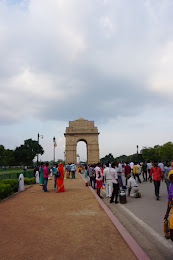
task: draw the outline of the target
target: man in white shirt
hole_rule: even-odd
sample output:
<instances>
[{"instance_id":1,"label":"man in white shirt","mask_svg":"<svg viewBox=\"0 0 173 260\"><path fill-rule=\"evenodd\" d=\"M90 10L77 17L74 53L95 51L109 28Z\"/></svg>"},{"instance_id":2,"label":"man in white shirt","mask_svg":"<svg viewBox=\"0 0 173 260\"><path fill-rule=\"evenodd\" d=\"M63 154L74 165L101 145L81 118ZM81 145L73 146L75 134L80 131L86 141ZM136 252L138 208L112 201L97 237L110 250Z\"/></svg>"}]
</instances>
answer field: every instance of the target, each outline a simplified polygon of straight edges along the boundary
<instances>
[{"instance_id":1,"label":"man in white shirt","mask_svg":"<svg viewBox=\"0 0 173 260\"><path fill-rule=\"evenodd\" d=\"M106 163L106 167L103 172L103 175L105 179L106 196L107 197L111 197L112 193L112 185L111 172L109 167L109 163Z\"/></svg>"},{"instance_id":2,"label":"man in white shirt","mask_svg":"<svg viewBox=\"0 0 173 260\"><path fill-rule=\"evenodd\" d=\"M122 174L123 169L122 168L122 164L117 162L116 164L116 168L115 168L117 172L119 183L120 183L122 188L123 188Z\"/></svg>"},{"instance_id":3,"label":"man in white shirt","mask_svg":"<svg viewBox=\"0 0 173 260\"><path fill-rule=\"evenodd\" d=\"M139 191L138 185L133 177L132 178L130 174L128 175L127 176L128 180L127 187L128 188L130 192L129 191L130 197L131 197L135 198L135 196L136 198Z\"/></svg>"},{"instance_id":4,"label":"man in white shirt","mask_svg":"<svg viewBox=\"0 0 173 260\"><path fill-rule=\"evenodd\" d=\"M115 163L113 162L111 166L113 167L110 169L110 170L113 186L113 190L110 202L111 204L114 200L114 196L115 198L115 204L116 204L118 203L117 199L118 199L119 183L118 177L117 175L117 171L115 169Z\"/></svg>"},{"instance_id":5,"label":"man in white shirt","mask_svg":"<svg viewBox=\"0 0 173 260\"><path fill-rule=\"evenodd\" d=\"M134 163L132 162L130 162L131 172L133 172Z\"/></svg>"},{"instance_id":6,"label":"man in white shirt","mask_svg":"<svg viewBox=\"0 0 173 260\"><path fill-rule=\"evenodd\" d=\"M95 168L96 177L97 189L97 194L100 198L104 198L100 195L100 190L103 184L103 175L101 171L100 164L99 162Z\"/></svg>"},{"instance_id":7,"label":"man in white shirt","mask_svg":"<svg viewBox=\"0 0 173 260\"><path fill-rule=\"evenodd\" d=\"M147 170L149 175L148 179L150 179L150 171L152 166L152 162L151 164L149 160L147 163Z\"/></svg>"},{"instance_id":8,"label":"man in white shirt","mask_svg":"<svg viewBox=\"0 0 173 260\"><path fill-rule=\"evenodd\" d=\"M160 160L158 165L161 169L162 173L164 172L164 165Z\"/></svg>"}]
</instances>

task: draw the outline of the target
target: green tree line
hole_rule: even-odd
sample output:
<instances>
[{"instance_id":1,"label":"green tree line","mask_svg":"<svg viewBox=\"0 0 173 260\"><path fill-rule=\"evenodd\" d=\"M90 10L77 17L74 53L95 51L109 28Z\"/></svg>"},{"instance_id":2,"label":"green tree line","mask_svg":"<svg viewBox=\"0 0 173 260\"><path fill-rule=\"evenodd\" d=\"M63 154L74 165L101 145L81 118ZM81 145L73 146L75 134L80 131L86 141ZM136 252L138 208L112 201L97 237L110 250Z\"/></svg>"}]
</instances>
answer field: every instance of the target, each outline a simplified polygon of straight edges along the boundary
<instances>
[{"instance_id":1,"label":"green tree line","mask_svg":"<svg viewBox=\"0 0 173 260\"><path fill-rule=\"evenodd\" d=\"M168 142L164 144L160 146L161 145L156 145L153 147L143 147L143 148L139 154L133 154L128 156L126 155L122 155L118 157L114 158L112 154L113 153L111 153L100 159L101 163L112 162L132 162L130 161L137 162L151 161L155 161L155 160L164 162L167 160L172 161L173 159L173 144L172 142Z\"/></svg>"},{"instance_id":2,"label":"green tree line","mask_svg":"<svg viewBox=\"0 0 173 260\"><path fill-rule=\"evenodd\" d=\"M28 139L23 142L25 143L21 145L14 150L6 149L5 148L3 145L0 145L0 166L17 166L24 165L31 166L33 165L33 161L35 157L37 154L41 154L41 156L44 152L44 151L41 145L37 141L30 139Z\"/></svg>"}]
</instances>

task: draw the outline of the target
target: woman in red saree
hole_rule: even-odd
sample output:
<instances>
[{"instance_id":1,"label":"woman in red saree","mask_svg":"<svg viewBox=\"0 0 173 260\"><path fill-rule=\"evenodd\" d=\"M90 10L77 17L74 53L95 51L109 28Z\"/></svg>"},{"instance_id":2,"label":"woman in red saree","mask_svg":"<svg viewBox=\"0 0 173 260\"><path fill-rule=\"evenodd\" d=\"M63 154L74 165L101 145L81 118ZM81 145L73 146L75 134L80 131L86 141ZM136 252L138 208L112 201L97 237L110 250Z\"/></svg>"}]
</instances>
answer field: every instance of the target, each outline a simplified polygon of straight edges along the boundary
<instances>
[{"instance_id":1,"label":"woman in red saree","mask_svg":"<svg viewBox=\"0 0 173 260\"><path fill-rule=\"evenodd\" d=\"M57 177L57 192L65 192L64 183L64 168L63 163L60 163L58 169L57 167L57 171L61 172L60 173L60 177Z\"/></svg>"}]
</instances>

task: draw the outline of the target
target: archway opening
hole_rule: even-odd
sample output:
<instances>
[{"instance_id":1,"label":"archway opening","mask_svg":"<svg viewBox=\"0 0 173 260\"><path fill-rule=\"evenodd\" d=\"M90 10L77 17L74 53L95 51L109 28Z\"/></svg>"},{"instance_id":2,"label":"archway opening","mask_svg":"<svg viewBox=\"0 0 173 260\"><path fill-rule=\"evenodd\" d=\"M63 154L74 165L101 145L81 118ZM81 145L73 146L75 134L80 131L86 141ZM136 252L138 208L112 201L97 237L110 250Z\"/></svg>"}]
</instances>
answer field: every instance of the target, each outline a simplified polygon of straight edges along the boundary
<instances>
[{"instance_id":1,"label":"archway opening","mask_svg":"<svg viewBox=\"0 0 173 260\"><path fill-rule=\"evenodd\" d=\"M79 140L77 143L77 161L78 165L80 163L87 163L87 142L84 140Z\"/></svg>"}]
</instances>

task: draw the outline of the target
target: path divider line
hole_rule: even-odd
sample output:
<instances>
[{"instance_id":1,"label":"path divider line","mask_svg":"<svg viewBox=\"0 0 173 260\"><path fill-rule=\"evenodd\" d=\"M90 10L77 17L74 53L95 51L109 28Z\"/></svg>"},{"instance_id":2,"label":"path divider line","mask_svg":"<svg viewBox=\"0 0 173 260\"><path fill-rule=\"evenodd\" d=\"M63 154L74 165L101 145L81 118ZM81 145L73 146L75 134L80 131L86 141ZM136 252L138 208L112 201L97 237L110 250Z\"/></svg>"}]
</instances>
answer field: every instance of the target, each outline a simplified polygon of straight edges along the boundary
<instances>
[{"instance_id":1,"label":"path divider line","mask_svg":"<svg viewBox=\"0 0 173 260\"><path fill-rule=\"evenodd\" d=\"M139 260L150 260L150 259L143 250L137 243L134 239L129 233L123 226L116 217L111 211L99 197L95 192L91 186L88 186L88 187L95 197L110 219L114 225L126 242L131 249L134 254L137 258ZM80 175L85 182L86 184L88 180L87 181L80 173Z\"/></svg>"}]
</instances>

